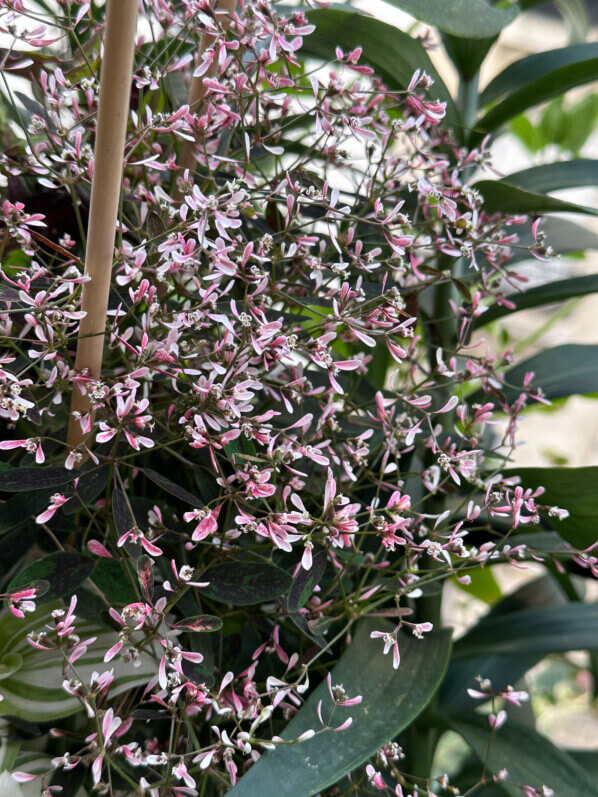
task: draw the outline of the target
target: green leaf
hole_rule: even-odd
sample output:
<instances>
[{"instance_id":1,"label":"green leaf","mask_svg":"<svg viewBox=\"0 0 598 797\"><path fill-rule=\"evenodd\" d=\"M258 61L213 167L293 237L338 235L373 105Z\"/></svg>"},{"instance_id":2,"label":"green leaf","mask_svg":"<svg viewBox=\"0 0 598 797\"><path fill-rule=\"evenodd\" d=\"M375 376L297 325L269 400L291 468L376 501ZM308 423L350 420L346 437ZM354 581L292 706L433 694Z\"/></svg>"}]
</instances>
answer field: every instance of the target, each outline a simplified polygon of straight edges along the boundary
<instances>
[{"instance_id":1,"label":"green leaf","mask_svg":"<svg viewBox=\"0 0 598 797\"><path fill-rule=\"evenodd\" d=\"M308 570L301 568L293 581L289 594L287 602L287 607L289 612L297 612L307 601L311 596L316 585L320 583L325 571L327 562L327 553L324 549L314 554L311 568Z\"/></svg>"},{"instance_id":2,"label":"green leaf","mask_svg":"<svg viewBox=\"0 0 598 797\"><path fill-rule=\"evenodd\" d=\"M576 468L558 467L538 468L520 468L504 471L505 475L519 475L523 487L531 487L544 486L546 492L538 499L542 504L557 506L566 509L570 512L569 517L562 520L550 519L550 523L564 539L577 548L584 549L596 542L596 530L598 526L598 467L586 467Z\"/></svg>"},{"instance_id":3,"label":"green leaf","mask_svg":"<svg viewBox=\"0 0 598 797\"><path fill-rule=\"evenodd\" d=\"M565 300L598 292L598 275L588 275L548 283L523 291L509 294L508 299L515 304L515 308L511 308L495 303L485 312L474 319L473 328L481 327L493 322L500 318L522 310L553 303L565 301Z\"/></svg>"},{"instance_id":4,"label":"green leaf","mask_svg":"<svg viewBox=\"0 0 598 797\"><path fill-rule=\"evenodd\" d=\"M507 182L503 180L485 180L479 181L473 185L484 197L484 209L490 213L526 214L556 212L567 212L591 215L598 215L597 209L576 204L547 195L529 191Z\"/></svg>"},{"instance_id":5,"label":"green leaf","mask_svg":"<svg viewBox=\"0 0 598 797\"><path fill-rule=\"evenodd\" d=\"M349 728L339 733L329 732L293 745L282 745L264 755L229 793L233 797L281 797L285 795L311 796L332 785L371 756L386 742L408 727L424 709L438 688L448 661L451 633L447 630L434 632L420 641L408 636L399 639L402 657L399 669L394 671L390 657L383 655L381 640L369 638L372 630L393 629L385 623L368 621L360 625L351 644L332 672L332 685L342 684L349 698L362 695L362 702L357 706L336 708L332 723L335 727L350 717L354 720ZM282 739L293 740L309 729L318 730L317 704L322 700L322 716L326 721L330 715L332 704L326 683L322 681L282 733Z\"/></svg>"},{"instance_id":6,"label":"green leaf","mask_svg":"<svg viewBox=\"0 0 598 797\"><path fill-rule=\"evenodd\" d=\"M14 495L2 504L2 510L0 513L0 535L4 535L14 529L18 528L25 523L32 517L37 515L47 508L50 502L50 498L54 490L38 490L25 493L18 493Z\"/></svg>"},{"instance_id":7,"label":"green leaf","mask_svg":"<svg viewBox=\"0 0 598 797\"><path fill-rule=\"evenodd\" d=\"M581 344L565 344L541 352L515 366L505 373L502 391L509 403L514 402L521 393L525 374L533 371L535 375L533 382L534 388L541 388L546 399L553 400L578 394L583 395L598 392L598 346ZM472 403L483 401L487 395L481 391L477 391L467 398Z\"/></svg>"},{"instance_id":8,"label":"green leaf","mask_svg":"<svg viewBox=\"0 0 598 797\"><path fill-rule=\"evenodd\" d=\"M451 727L467 742L481 762L485 763L491 773L496 774L505 768L508 772L507 781L500 783L509 795L521 797L521 785L528 785L539 789L544 785L550 787L558 797L598 797L598 788L595 782L580 765L564 752L556 747L547 739L532 729L515 723L510 720L494 735L485 717L474 716L450 721Z\"/></svg>"},{"instance_id":9,"label":"green leaf","mask_svg":"<svg viewBox=\"0 0 598 797\"><path fill-rule=\"evenodd\" d=\"M154 471L148 468L140 468L140 471L145 474L148 478L164 490L185 502L190 504L195 507L200 508L204 506L203 502L197 497L165 476Z\"/></svg>"},{"instance_id":10,"label":"green leaf","mask_svg":"<svg viewBox=\"0 0 598 797\"><path fill-rule=\"evenodd\" d=\"M511 132L515 134L524 144L530 151L534 153L542 149L546 144L542 128L533 124L525 115L519 115L514 118L511 123Z\"/></svg>"},{"instance_id":11,"label":"green leaf","mask_svg":"<svg viewBox=\"0 0 598 797\"><path fill-rule=\"evenodd\" d=\"M66 515L70 514L74 514L81 509L81 506L87 506L93 503L104 490L107 482L110 469L108 465L98 467L94 467L83 473L79 477L74 499L65 504L63 511Z\"/></svg>"},{"instance_id":12,"label":"green leaf","mask_svg":"<svg viewBox=\"0 0 598 797\"><path fill-rule=\"evenodd\" d=\"M528 609L496 617L485 618L461 639L455 643L453 655L455 659L484 652L514 655L529 653L540 653L544 655L551 653L598 648L598 604L568 603L563 605Z\"/></svg>"},{"instance_id":13,"label":"green leaf","mask_svg":"<svg viewBox=\"0 0 598 797\"><path fill-rule=\"evenodd\" d=\"M594 749L569 749L565 752L576 761L581 766L598 782L598 752Z\"/></svg>"},{"instance_id":14,"label":"green leaf","mask_svg":"<svg viewBox=\"0 0 598 797\"><path fill-rule=\"evenodd\" d=\"M447 10L446 0L387 0L387 2L407 12L419 20L458 37L482 39L495 35L516 18L518 11L516 7L498 9L483 0L451 0L450 10Z\"/></svg>"},{"instance_id":15,"label":"green leaf","mask_svg":"<svg viewBox=\"0 0 598 797\"><path fill-rule=\"evenodd\" d=\"M96 562L92 573L90 577L92 582L96 585L108 600L111 605L128 605L138 600L138 596L128 580L122 563L116 559L111 559L104 557L100 557Z\"/></svg>"},{"instance_id":16,"label":"green leaf","mask_svg":"<svg viewBox=\"0 0 598 797\"><path fill-rule=\"evenodd\" d=\"M64 676L64 656L57 650L37 650L28 643L27 634L43 630L47 624L54 625L50 611L65 607L61 601L46 605L21 620L15 617L7 610L0 613L0 661L19 665L11 674L7 674L0 683L0 688L3 698L0 709L3 713L39 723L53 721L83 710L79 699L66 693L62 687ZM118 639L117 633L79 618L77 622L77 632L81 639L96 637L96 641L90 644L87 652L76 663L76 675L88 685L93 671L103 672L106 668L103 655ZM110 663L110 669L114 669L115 680L110 689L110 695L115 697L130 689L144 685L157 671L156 661L148 652L140 654L139 667L132 668L130 664L117 658ZM68 672L69 677L75 677L75 673L71 668Z\"/></svg>"},{"instance_id":17,"label":"green leaf","mask_svg":"<svg viewBox=\"0 0 598 797\"><path fill-rule=\"evenodd\" d=\"M73 481L78 474L64 468L50 467L20 467L0 472L0 492L24 492L63 485Z\"/></svg>"},{"instance_id":18,"label":"green leaf","mask_svg":"<svg viewBox=\"0 0 598 797\"><path fill-rule=\"evenodd\" d=\"M541 229L546 235L547 241L558 254L578 253L588 249L598 249L598 235L587 228L561 218L547 216L542 221ZM532 255L523 247L533 246L533 238L530 230L522 232L518 244L520 248L513 250L508 265L510 267L519 262L532 259Z\"/></svg>"},{"instance_id":19,"label":"green leaf","mask_svg":"<svg viewBox=\"0 0 598 797\"><path fill-rule=\"evenodd\" d=\"M471 583L468 585L462 584L455 579L453 584L466 593L490 605L494 603L502 597L501 590L496 580L490 567L486 567L470 571Z\"/></svg>"},{"instance_id":20,"label":"green leaf","mask_svg":"<svg viewBox=\"0 0 598 797\"><path fill-rule=\"evenodd\" d=\"M11 591L37 580L49 582L50 588L43 596L43 603L63 597L70 596L75 592L77 587L90 575L94 567L94 561L89 557L83 554L72 552L57 552L35 562L26 568L15 577L9 585L8 590Z\"/></svg>"},{"instance_id":21,"label":"green leaf","mask_svg":"<svg viewBox=\"0 0 598 797\"><path fill-rule=\"evenodd\" d=\"M481 93L480 98L480 105L485 106L517 91L529 89L530 84L541 79L548 82L547 78L554 70L570 68L598 58L598 43L584 43L546 51L530 55L511 64L491 81Z\"/></svg>"},{"instance_id":22,"label":"green leaf","mask_svg":"<svg viewBox=\"0 0 598 797\"><path fill-rule=\"evenodd\" d=\"M415 39L393 26L371 17L338 9L319 9L308 12L309 21L316 25L316 30L304 39L302 52L331 61L335 60L335 46L339 46L346 52L358 46L363 47L362 64L372 66L390 89L406 89L416 69L422 69L434 79L434 85L430 93L430 98L447 102L446 120L451 124L459 124L459 114L449 92L422 45Z\"/></svg>"},{"instance_id":23,"label":"green leaf","mask_svg":"<svg viewBox=\"0 0 598 797\"><path fill-rule=\"evenodd\" d=\"M169 624L171 628L180 629L195 632L213 632L221 629L223 624L221 619L213 615L205 614L184 619L173 624Z\"/></svg>"},{"instance_id":24,"label":"green leaf","mask_svg":"<svg viewBox=\"0 0 598 797\"><path fill-rule=\"evenodd\" d=\"M292 583L292 577L285 571L269 563L259 562L241 561L221 564L211 567L201 575L201 580L209 582L209 586L201 592L209 598L234 605L249 605L274 600L288 591Z\"/></svg>"},{"instance_id":25,"label":"green leaf","mask_svg":"<svg viewBox=\"0 0 598 797\"><path fill-rule=\"evenodd\" d=\"M598 79L598 43L576 45L532 55L522 59L509 66L492 81L482 93L480 100L482 106L499 100L476 124L476 133L473 138L473 144L486 133L496 129L510 119L520 114L524 111L566 91Z\"/></svg>"},{"instance_id":26,"label":"green leaf","mask_svg":"<svg viewBox=\"0 0 598 797\"><path fill-rule=\"evenodd\" d=\"M444 714L453 714L475 708L478 702L470 698L466 690L476 686L476 677L481 674L491 680L496 691L513 684L544 657L541 653L523 653L518 656L503 655L484 651L476 655L463 656L458 659L452 658L439 695L440 708ZM523 610L548 606L553 607L565 603L565 597L554 580L550 576L546 575L526 584L493 605L489 612L469 633L475 633L478 626L494 618L509 616Z\"/></svg>"},{"instance_id":27,"label":"green leaf","mask_svg":"<svg viewBox=\"0 0 598 797\"><path fill-rule=\"evenodd\" d=\"M505 182L535 193L542 193L575 187L594 186L598 183L598 160L586 159L550 163L532 167L506 176L499 182Z\"/></svg>"},{"instance_id":28,"label":"green leaf","mask_svg":"<svg viewBox=\"0 0 598 797\"><path fill-rule=\"evenodd\" d=\"M467 80L471 80L475 79L481 66L489 51L497 39L497 36L482 39L464 38L455 37L445 32L442 37L446 51L453 62L461 78Z\"/></svg>"}]
</instances>

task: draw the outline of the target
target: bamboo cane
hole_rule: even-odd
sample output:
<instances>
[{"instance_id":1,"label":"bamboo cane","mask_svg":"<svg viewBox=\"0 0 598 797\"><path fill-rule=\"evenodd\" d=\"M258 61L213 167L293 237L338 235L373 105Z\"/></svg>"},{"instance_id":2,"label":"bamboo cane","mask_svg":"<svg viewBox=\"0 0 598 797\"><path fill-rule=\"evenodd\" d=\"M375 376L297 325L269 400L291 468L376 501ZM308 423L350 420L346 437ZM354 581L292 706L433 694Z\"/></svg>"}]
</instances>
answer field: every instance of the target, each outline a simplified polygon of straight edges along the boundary
<instances>
[{"instance_id":1,"label":"bamboo cane","mask_svg":"<svg viewBox=\"0 0 598 797\"><path fill-rule=\"evenodd\" d=\"M138 0L108 0L100 87L100 91L85 264L85 274L91 278L82 288L82 309L86 314L80 325L75 365L77 373L85 371L93 378L100 378L117 217L122 179L127 116L129 111L138 5ZM73 392L67 439L69 445L75 448L87 438L75 413L84 414L91 410L89 395L84 395L76 383Z\"/></svg>"},{"instance_id":2,"label":"bamboo cane","mask_svg":"<svg viewBox=\"0 0 598 797\"><path fill-rule=\"evenodd\" d=\"M193 78L190 89L188 104L191 112L198 115L202 113L206 90L204 78L213 78L217 74L218 68L217 58L214 58L204 75ZM216 19L222 26L224 30L228 30L232 21L237 0L217 0L214 11L226 11L226 14L217 14ZM192 170L195 165L195 150L197 143L197 134L193 141L185 141L182 150L179 162L183 172L187 169ZM202 33L199 50L200 58L209 49L215 37ZM176 198L181 199L180 190L177 190Z\"/></svg>"}]
</instances>

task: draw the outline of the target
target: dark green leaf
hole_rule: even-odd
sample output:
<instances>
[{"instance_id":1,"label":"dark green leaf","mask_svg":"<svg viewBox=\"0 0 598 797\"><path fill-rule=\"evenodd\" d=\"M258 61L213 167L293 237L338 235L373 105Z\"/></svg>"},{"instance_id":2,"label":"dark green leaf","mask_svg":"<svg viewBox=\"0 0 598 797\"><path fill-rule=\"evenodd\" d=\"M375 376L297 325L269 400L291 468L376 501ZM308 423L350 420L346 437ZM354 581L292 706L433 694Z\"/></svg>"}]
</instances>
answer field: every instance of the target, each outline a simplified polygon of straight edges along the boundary
<instances>
[{"instance_id":1,"label":"dark green leaf","mask_svg":"<svg viewBox=\"0 0 598 797\"><path fill-rule=\"evenodd\" d=\"M80 475L77 485L75 499L68 502L65 506L63 511L67 514L73 514L80 510L82 505L87 506L94 502L104 490L106 485L110 469L108 465L98 467L94 467Z\"/></svg>"},{"instance_id":2,"label":"dark green leaf","mask_svg":"<svg viewBox=\"0 0 598 797\"><path fill-rule=\"evenodd\" d=\"M73 552L57 552L35 562L26 568L13 579L9 586L9 591L37 580L47 581L50 587L43 597L43 603L64 597L70 597L81 583L90 575L94 567L94 561L86 555Z\"/></svg>"},{"instance_id":3,"label":"dark green leaf","mask_svg":"<svg viewBox=\"0 0 598 797\"><path fill-rule=\"evenodd\" d=\"M598 604L569 603L559 606L533 608L497 617L485 618L473 629L455 644L453 656L457 658L487 652L494 654L503 654L516 655L528 653L539 653L544 654L592 648L598 648Z\"/></svg>"},{"instance_id":4,"label":"dark green leaf","mask_svg":"<svg viewBox=\"0 0 598 797\"><path fill-rule=\"evenodd\" d=\"M17 529L32 517L40 513L48 507L53 490L45 491L40 490L27 493L19 493L13 496L1 505L0 514L0 535L7 533L13 529Z\"/></svg>"},{"instance_id":5,"label":"dark green leaf","mask_svg":"<svg viewBox=\"0 0 598 797\"><path fill-rule=\"evenodd\" d=\"M119 537L125 534L135 525L135 520L126 502L123 494L119 487L114 487L112 494L112 512L115 525Z\"/></svg>"},{"instance_id":6,"label":"dark green leaf","mask_svg":"<svg viewBox=\"0 0 598 797\"><path fill-rule=\"evenodd\" d=\"M598 392L598 345L566 344L540 352L507 371L504 376L505 383L502 391L510 404L520 395L526 373L534 371L535 376L533 382L534 388L541 388L544 396L549 400L562 398L577 394L590 394ZM485 394L481 391L477 391L467 399L472 403L483 401Z\"/></svg>"},{"instance_id":7,"label":"dark green leaf","mask_svg":"<svg viewBox=\"0 0 598 797\"><path fill-rule=\"evenodd\" d=\"M128 580L122 563L115 559L110 559L106 557L100 557L97 560L91 576L91 580L100 590L108 600L111 605L128 605L138 600L138 596Z\"/></svg>"},{"instance_id":8,"label":"dark green leaf","mask_svg":"<svg viewBox=\"0 0 598 797\"><path fill-rule=\"evenodd\" d=\"M588 275L548 283L520 292L509 294L508 299L515 304L515 308L511 308L495 303L483 314L474 319L473 328L481 327L502 317L522 310L566 300L572 298L598 292L598 275Z\"/></svg>"},{"instance_id":9,"label":"dark green leaf","mask_svg":"<svg viewBox=\"0 0 598 797\"><path fill-rule=\"evenodd\" d=\"M545 487L545 492L538 500L541 504L558 506L571 512L569 517L563 520L550 519L551 524L563 538L576 547L583 549L593 544L596 540L596 530L598 526L598 467L567 468L563 467L551 467L549 468L521 468L505 471L505 475L516 475L520 476L522 486L529 487L541 485Z\"/></svg>"},{"instance_id":10,"label":"dark green leaf","mask_svg":"<svg viewBox=\"0 0 598 797\"><path fill-rule=\"evenodd\" d=\"M301 568L293 581L289 594L287 602L287 607L290 612L296 612L304 605L312 594L315 586L319 584L325 571L327 562L327 551L321 550L313 556L312 567L308 570Z\"/></svg>"},{"instance_id":11,"label":"dark green leaf","mask_svg":"<svg viewBox=\"0 0 598 797\"><path fill-rule=\"evenodd\" d=\"M598 751L590 749L578 749L572 750L571 749L564 751L572 758L598 782Z\"/></svg>"},{"instance_id":12,"label":"dark green leaf","mask_svg":"<svg viewBox=\"0 0 598 797\"><path fill-rule=\"evenodd\" d=\"M529 214L556 212L564 212L579 213L589 215L598 215L598 210L566 201L547 195L531 192L503 180L482 180L473 185L484 197L484 209L490 213Z\"/></svg>"},{"instance_id":13,"label":"dark green leaf","mask_svg":"<svg viewBox=\"0 0 598 797\"><path fill-rule=\"evenodd\" d=\"M215 565L202 574L201 579L210 583L202 592L209 598L234 605L250 605L275 599L288 591L292 583L292 577L285 571L269 563L243 561Z\"/></svg>"},{"instance_id":14,"label":"dark green leaf","mask_svg":"<svg viewBox=\"0 0 598 797\"><path fill-rule=\"evenodd\" d=\"M164 490L185 502L190 504L195 507L200 508L204 506L203 502L199 498L192 494L184 488L172 481L168 478L148 468L140 468L140 471L145 474L148 478Z\"/></svg>"},{"instance_id":15,"label":"dark green leaf","mask_svg":"<svg viewBox=\"0 0 598 797\"><path fill-rule=\"evenodd\" d=\"M360 63L372 66L390 89L406 89L416 69L422 69L434 79L434 85L430 93L431 98L447 102L447 121L452 124L459 124L459 115L449 92L422 45L415 39L391 25L361 14L337 9L318 9L308 13L309 21L317 26L315 32L304 39L302 52L332 61L335 61L335 49L337 45L348 51L358 46L364 47Z\"/></svg>"},{"instance_id":16,"label":"dark green leaf","mask_svg":"<svg viewBox=\"0 0 598 797\"><path fill-rule=\"evenodd\" d=\"M535 153L542 149L546 144L543 128L539 125L534 125L526 115L519 115L512 120L510 126L511 132L520 139L531 152Z\"/></svg>"},{"instance_id":17,"label":"dark green leaf","mask_svg":"<svg viewBox=\"0 0 598 797\"><path fill-rule=\"evenodd\" d=\"M450 724L454 730L462 736L491 773L495 774L506 768L508 772L507 782L501 784L512 797L521 797L521 785L527 785L539 789L544 785L550 787L558 797L598 797L598 788L595 782L580 765L564 752L556 747L547 739L532 729L510 721L493 735L486 718L472 715L466 719L451 720Z\"/></svg>"},{"instance_id":18,"label":"dark green leaf","mask_svg":"<svg viewBox=\"0 0 598 797\"><path fill-rule=\"evenodd\" d=\"M480 105L484 106L501 99L515 91L524 90L529 88L530 83L540 80L545 80L554 70L574 67L579 64L598 58L598 45L594 43L584 43L546 51L530 55L511 64L491 81L481 93L480 98Z\"/></svg>"},{"instance_id":19,"label":"dark green leaf","mask_svg":"<svg viewBox=\"0 0 598 797\"><path fill-rule=\"evenodd\" d=\"M454 64L461 77L466 80L474 80L483 62L492 46L498 38L497 36L482 39L464 38L458 38L445 33L442 37L447 52Z\"/></svg>"},{"instance_id":20,"label":"dark green leaf","mask_svg":"<svg viewBox=\"0 0 598 797\"><path fill-rule=\"evenodd\" d=\"M342 684L349 698L362 694L362 702L357 706L335 709L332 725L337 726L350 717L354 720L349 728L339 733L329 732L297 744L278 747L263 756L229 793L233 797L280 797L288 795L309 797L332 785L371 756L385 743L411 724L423 710L437 690L448 660L450 645L450 632L446 630L432 633L422 640L407 636L399 640L402 653L401 666L395 671L389 656L383 656L381 640L369 638L372 630L393 630L383 622L366 621L360 625L351 644L332 672L333 685ZM327 721L333 705L324 681L314 691L281 735L283 739L293 740L309 729L319 730L320 725L317 715L317 703L322 700L322 716Z\"/></svg>"},{"instance_id":21,"label":"dark green leaf","mask_svg":"<svg viewBox=\"0 0 598 797\"><path fill-rule=\"evenodd\" d=\"M326 639L314 629L311 628L310 622L305 615L298 612L289 612L288 615L294 624L310 639L322 649L326 644Z\"/></svg>"},{"instance_id":22,"label":"dark green leaf","mask_svg":"<svg viewBox=\"0 0 598 797\"><path fill-rule=\"evenodd\" d=\"M505 182L535 193L542 193L575 187L594 186L598 183L598 160L586 159L574 160L551 163L533 167L507 175L499 182Z\"/></svg>"},{"instance_id":23,"label":"dark green leaf","mask_svg":"<svg viewBox=\"0 0 598 797\"><path fill-rule=\"evenodd\" d=\"M502 98L484 117L477 122L473 144L486 133L492 131L529 108L539 104L568 90L598 79L598 43L576 45L558 50L551 50L524 58L511 65L493 80L481 95L481 104L484 105Z\"/></svg>"},{"instance_id":24,"label":"dark green leaf","mask_svg":"<svg viewBox=\"0 0 598 797\"><path fill-rule=\"evenodd\" d=\"M419 20L456 36L477 39L490 37L498 33L517 17L517 7L499 9L495 8L484 0L451 0L450 11L447 11L446 0L388 0L389 3L407 12Z\"/></svg>"},{"instance_id":25,"label":"dark green leaf","mask_svg":"<svg viewBox=\"0 0 598 797\"><path fill-rule=\"evenodd\" d=\"M63 485L73 481L78 474L64 468L52 467L20 467L0 472L0 492L24 492Z\"/></svg>"},{"instance_id":26,"label":"dark green leaf","mask_svg":"<svg viewBox=\"0 0 598 797\"><path fill-rule=\"evenodd\" d=\"M588 249L598 249L598 235L589 229L564 219L548 216L542 220L541 228L546 235L547 241L557 253L561 254L582 252ZM527 260L533 257L521 247L512 251L509 267L523 260ZM518 245L522 247L530 247L533 243L531 230L521 233Z\"/></svg>"},{"instance_id":27,"label":"dark green leaf","mask_svg":"<svg viewBox=\"0 0 598 797\"><path fill-rule=\"evenodd\" d=\"M182 629L194 632L211 632L220 630L223 624L221 619L213 615L206 614L184 619L173 624L169 624L171 628Z\"/></svg>"},{"instance_id":28,"label":"dark green leaf","mask_svg":"<svg viewBox=\"0 0 598 797\"><path fill-rule=\"evenodd\" d=\"M467 689L476 687L476 677L481 674L492 681L494 689L498 691L514 683L543 658L542 653L527 653L517 656L501 655L485 651L480 654L452 659L445 677L439 696L440 707L443 713L451 715L465 710L474 709L478 702L468 696ZM511 615L520 611L536 607L551 606L558 606L565 603L565 598L558 586L550 576L546 575L525 585L493 605L491 609L469 633L475 633L478 625L492 619Z\"/></svg>"}]
</instances>

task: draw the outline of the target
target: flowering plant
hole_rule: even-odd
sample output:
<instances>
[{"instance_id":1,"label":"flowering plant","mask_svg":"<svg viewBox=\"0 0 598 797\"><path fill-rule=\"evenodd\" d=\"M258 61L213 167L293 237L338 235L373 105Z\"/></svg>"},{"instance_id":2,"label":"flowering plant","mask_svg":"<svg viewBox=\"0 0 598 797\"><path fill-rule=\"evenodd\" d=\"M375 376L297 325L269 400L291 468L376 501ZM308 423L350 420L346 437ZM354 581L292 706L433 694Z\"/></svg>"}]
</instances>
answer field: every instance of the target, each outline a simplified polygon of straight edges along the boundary
<instances>
[{"instance_id":1,"label":"flowering plant","mask_svg":"<svg viewBox=\"0 0 598 797\"><path fill-rule=\"evenodd\" d=\"M16 743L12 759L15 781L40 780L43 792L172 795L326 793L337 783L402 795L431 788L433 750L442 731L456 729L482 760L474 782L529 794L548 794L565 780L586 794L596 791L582 767L525 727L505 728L505 702L517 705L526 695L510 686L547 651L588 647L597 621L591 605L497 607L450 651L450 629L441 627L442 585L449 579L472 591L495 563L541 562L572 590L569 568L595 572L594 541L551 475L509 471L518 417L528 404L559 396L543 388L541 364L512 364L512 352L493 353L475 335L486 319L518 309L504 286L517 284L516 261L550 254L536 214L575 207L508 182L475 181L477 170L493 171L485 134L502 123L500 101L479 123L449 95L421 43L376 20L337 9L298 10L260 0L215 4L202 0L141 2L112 0L106 9L87 2L63 2L57 15L41 1L33 13L17 0L5 0L0 25L15 40L3 57L4 69L29 80L33 98L19 94L0 167L7 185L2 210L2 355L0 415L3 419L0 524L4 536L2 708ZM508 751L528 746L534 765L517 767ZM26 733L46 738L44 757L29 752ZM478 2L499 28L512 17ZM586 621L563 642L561 632L575 616ZM479 698L493 707L486 719L471 711ZM557 619L548 641L538 641L549 616ZM446 793L457 788L444 775L435 784ZM516 637L522 654L502 659ZM106 55L98 72L102 33Z\"/></svg>"}]
</instances>

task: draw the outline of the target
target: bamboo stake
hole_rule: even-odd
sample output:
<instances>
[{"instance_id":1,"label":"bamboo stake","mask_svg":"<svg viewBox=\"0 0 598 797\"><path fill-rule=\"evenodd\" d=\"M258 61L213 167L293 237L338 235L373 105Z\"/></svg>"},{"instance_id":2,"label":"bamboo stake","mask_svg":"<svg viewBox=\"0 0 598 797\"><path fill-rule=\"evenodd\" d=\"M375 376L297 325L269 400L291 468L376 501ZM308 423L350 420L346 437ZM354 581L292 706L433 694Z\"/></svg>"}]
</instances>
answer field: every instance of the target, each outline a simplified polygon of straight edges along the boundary
<instances>
[{"instance_id":1,"label":"bamboo stake","mask_svg":"<svg viewBox=\"0 0 598 797\"><path fill-rule=\"evenodd\" d=\"M81 322L76 356L75 369L79 373L85 370L93 378L100 378L117 217L122 179L127 116L129 111L138 5L138 0L108 0L95 148L87 242L85 260L85 273L92 279L82 287L82 309L87 313ZM72 448L87 439L74 412L84 414L90 411L90 397L82 393L79 387L74 385L67 441Z\"/></svg>"},{"instance_id":2,"label":"bamboo stake","mask_svg":"<svg viewBox=\"0 0 598 797\"><path fill-rule=\"evenodd\" d=\"M188 104L191 112L198 115L202 113L206 90L204 82L205 78L214 78L218 71L218 62L215 56L204 75L193 78L190 89ZM226 32L230 26L236 6L236 0L217 0L214 11L226 11L226 14L216 14L216 19ZM197 143L197 134L194 141L185 141L183 147L180 159L180 165L184 173L185 169L193 170L196 161L195 156L195 150ZM215 37L206 34L202 34L200 42L199 52L200 58L210 47ZM181 199L180 190L177 188L176 199Z\"/></svg>"}]
</instances>

